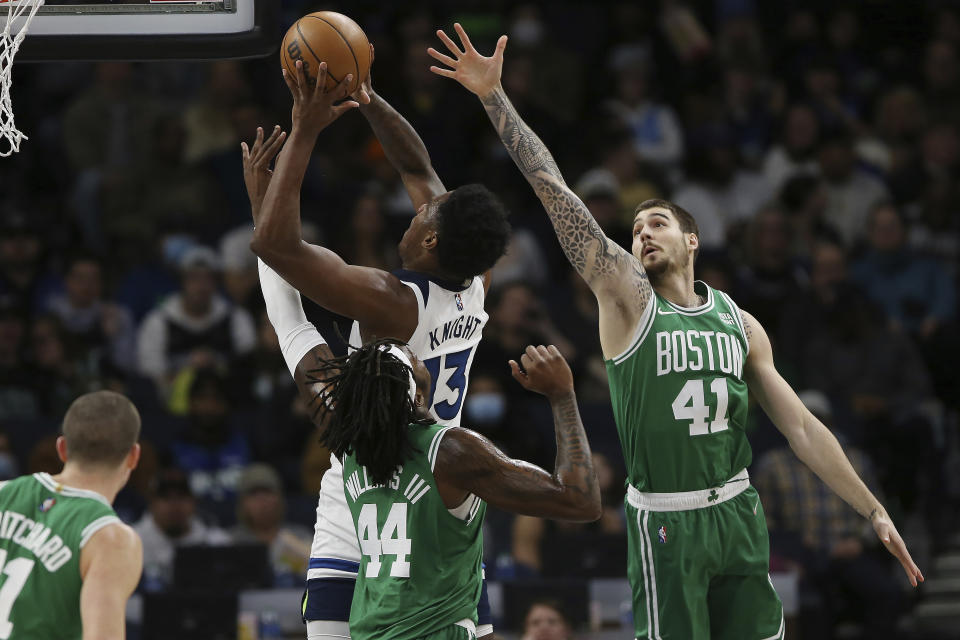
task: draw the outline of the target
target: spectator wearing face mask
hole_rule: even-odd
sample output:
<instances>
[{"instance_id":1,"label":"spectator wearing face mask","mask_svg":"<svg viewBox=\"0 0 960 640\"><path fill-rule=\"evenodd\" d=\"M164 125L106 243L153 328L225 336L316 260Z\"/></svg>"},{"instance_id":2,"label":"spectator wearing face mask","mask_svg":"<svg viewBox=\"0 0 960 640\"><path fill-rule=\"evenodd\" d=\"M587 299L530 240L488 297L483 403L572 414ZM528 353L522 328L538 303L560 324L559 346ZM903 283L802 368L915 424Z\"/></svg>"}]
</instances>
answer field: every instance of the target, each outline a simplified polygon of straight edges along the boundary
<instances>
[{"instance_id":1,"label":"spectator wearing face mask","mask_svg":"<svg viewBox=\"0 0 960 640\"><path fill-rule=\"evenodd\" d=\"M524 618L524 626L522 640L573 640L574 636L572 626L565 613L563 605L559 602L551 599L538 599L531 604Z\"/></svg>"}]
</instances>

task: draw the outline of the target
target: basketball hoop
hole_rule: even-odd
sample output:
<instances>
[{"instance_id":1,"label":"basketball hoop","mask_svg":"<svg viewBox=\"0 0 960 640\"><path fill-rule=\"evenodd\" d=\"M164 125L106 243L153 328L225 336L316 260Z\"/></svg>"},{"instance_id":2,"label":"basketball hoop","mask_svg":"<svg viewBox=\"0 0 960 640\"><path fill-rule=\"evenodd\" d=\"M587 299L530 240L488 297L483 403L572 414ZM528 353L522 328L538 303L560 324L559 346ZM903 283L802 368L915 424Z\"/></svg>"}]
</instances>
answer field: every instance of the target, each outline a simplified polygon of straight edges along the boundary
<instances>
[{"instance_id":1,"label":"basketball hoop","mask_svg":"<svg viewBox=\"0 0 960 640\"><path fill-rule=\"evenodd\" d=\"M16 128L10 93L12 82L12 63L31 22L44 0L0 0L0 7L7 5L6 21L0 37L0 139L5 140L7 145L0 144L0 156L5 157L19 151L20 141L28 138ZM14 21L23 18L23 25L12 35Z\"/></svg>"}]
</instances>

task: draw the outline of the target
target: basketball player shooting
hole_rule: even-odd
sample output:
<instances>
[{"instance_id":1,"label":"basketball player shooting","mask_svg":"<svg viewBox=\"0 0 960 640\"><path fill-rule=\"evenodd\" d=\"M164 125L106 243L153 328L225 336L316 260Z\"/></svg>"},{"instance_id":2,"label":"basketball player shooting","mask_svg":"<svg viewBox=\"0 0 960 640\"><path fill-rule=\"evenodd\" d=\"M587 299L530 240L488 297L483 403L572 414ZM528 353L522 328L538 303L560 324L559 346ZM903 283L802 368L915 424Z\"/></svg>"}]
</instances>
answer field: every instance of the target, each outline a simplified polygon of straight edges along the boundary
<instances>
[{"instance_id":1,"label":"basketball player shooting","mask_svg":"<svg viewBox=\"0 0 960 640\"><path fill-rule=\"evenodd\" d=\"M488 279L483 276L504 252L510 232L505 210L494 195L480 185L467 185L448 192L432 167L426 148L410 124L373 90L368 78L355 100L348 100L349 74L334 88L326 90L326 64L320 64L315 82L308 82L299 60L294 74L283 72L293 98L292 128L288 139L278 127L265 142L260 131L252 149L242 145L245 175L256 227L251 249L289 284L325 308L355 320L349 342L356 347L373 337L401 339L424 363L433 378L428 410L439 424L458 426L473 356L488 316L483 308ZM330 249L302 242L300 231L299 192L318 133L348 110L360 107L392 163L398 170L417 212L398 247L403 269L393 273L347 264ZM323 478L304 611L309 637L345 636L361 553L344 496L341 461L332 456L330 469ZM484 597L479 607L478 636L492 635L492 620ZM284 145L271 175L269 164L279 146ZM289 339L289 353L298 352L296 336ZM291 373L296 371L297 360L290 359Z\"/></svg>"},{"instance_id":2,"label":"basketball player shooting","mask_svg":"<svg viewBox=\"0 0 960 640\"><path fill-rule=\"evenodd\" d=\"M728 295L693 279L693 266L699 247L697 225L692 215L668 201L650 200L637 205L631 254L607 238L584 204L566 184L550 152L518 114L499 83L507 37L502 35L491 58L480 55L458 23L459 47L442 30L437 33L450 55L429 48L429 54L445 66L430 68L436 74L456 80L479 97L502 142L545 207L565 255L598 299L600 339L608 373L613 408L628 471L628 574L631 581L637 638L783 638L782 606L768 578L769 543L762 507L746 473L752 456L744 430L749 389L797 454L826 484L869 521L882 543L900 562L912 586L924 580L885 509L856 474L833 434L807 410L775 368L769 338L754 316L740 310Z\"/></svg>"}]
</instances>

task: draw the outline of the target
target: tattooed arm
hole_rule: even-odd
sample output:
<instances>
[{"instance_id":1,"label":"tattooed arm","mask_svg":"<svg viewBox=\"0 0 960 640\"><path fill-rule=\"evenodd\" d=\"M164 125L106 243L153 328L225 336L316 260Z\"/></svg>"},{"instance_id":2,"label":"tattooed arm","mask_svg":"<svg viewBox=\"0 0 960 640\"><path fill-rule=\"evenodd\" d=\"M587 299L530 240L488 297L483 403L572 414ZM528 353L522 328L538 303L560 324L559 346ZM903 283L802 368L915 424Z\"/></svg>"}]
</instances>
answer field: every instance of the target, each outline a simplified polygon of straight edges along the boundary
<instances>
[{"instance_id":1,"label":"tattooed arm","mask_svg":"<svg viewBox=\"0 0 960 640\"><path fill-rule=\"evenodd\" d=\"M479 97L501 140L518 167L544 205L566 257L588 284L600 303L601 317L601 341L605 355L612 357L628 346L636 326L652 294L652 289L642 265L632 254L608 238L582 201L566 184L553 157L540 139L521 118L507 97L499 81L507 36L500 37L494 56L482 57L474 48L462 27L458 23L455 27L463 45L463 52L442 30L437 32L454 58L430 48L429 55L451 68L430 67L434 73L455 79Z\"/></svg>"},{"instance_id":2,"label":"tattooed arm","mask_svg":"<svg viewBox=\"0 0 960 640\"><path fill-rule=\"evenodd\" d=\"M453 428L443 437L438 451L435 475L438 486L449 508L460 504L468 493L473 493L496 507L516 513L575 521L595 521L601 516L600 492L587 439L579 414L570 369L555 347L530 347L520 359L526 372L522 372L515 361L510 361L514 377L525 387L548 396L552 409L557 442L557 453L553 475L535 465L508 457L484 437L466 429Z\"/></svg>"}]
</instances>

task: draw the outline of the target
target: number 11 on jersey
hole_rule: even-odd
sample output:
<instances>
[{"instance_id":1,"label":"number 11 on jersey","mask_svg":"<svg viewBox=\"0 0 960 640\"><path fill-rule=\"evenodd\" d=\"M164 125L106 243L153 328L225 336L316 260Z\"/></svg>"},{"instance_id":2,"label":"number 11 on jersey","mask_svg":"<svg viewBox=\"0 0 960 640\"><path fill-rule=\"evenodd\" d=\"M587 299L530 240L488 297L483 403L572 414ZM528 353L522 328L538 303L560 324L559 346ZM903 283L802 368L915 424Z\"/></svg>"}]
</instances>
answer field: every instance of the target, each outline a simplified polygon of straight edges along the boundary
<instances>
[{"instance_id":1,"label":"number 11 on jersey","mask_svg":"<svg viewBox=\"0 0 960 640\"><path fill-rule=\"evenodd\" d=\"M727 409L729 400L727 382L725 378L715 378L710 384L710 390L716 397L716 412L713 421L708 422L710 410L710 406L705 403L705 381L701 379L687 380L672 404L673 413L676 420L681 421L690 421L689 428L689 436L696 436L720 432L728 429Z\"/></svg>"}]
</instances>

